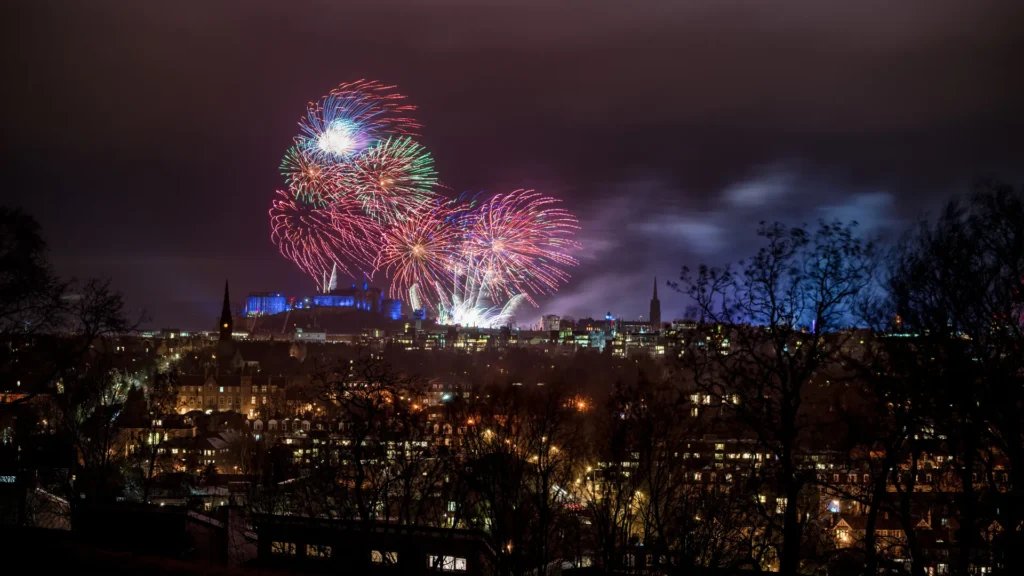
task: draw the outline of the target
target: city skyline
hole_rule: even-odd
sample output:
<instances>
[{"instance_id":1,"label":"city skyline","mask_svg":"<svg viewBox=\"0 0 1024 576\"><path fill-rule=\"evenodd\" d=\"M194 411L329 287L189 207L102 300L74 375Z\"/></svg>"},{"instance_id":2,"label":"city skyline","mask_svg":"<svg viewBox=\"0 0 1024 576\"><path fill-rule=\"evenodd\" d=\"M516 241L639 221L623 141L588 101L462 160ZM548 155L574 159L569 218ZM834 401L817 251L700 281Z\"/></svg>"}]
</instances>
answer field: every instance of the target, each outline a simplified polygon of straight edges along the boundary
<instances>
[{"instance_id":1,"label":"city skyline","mask_svg":"<svg viewBox=\"0 0 1024 576\"><path fill-rule=\"evenodd\" d=\"M448 4L441 15L396 2L393 7L327 7L319 19L253 2L242 20L228 4L183 11L161 5L27 3L13 6L6 23L31 22L5 33L6 71L14 81L5 115L3 175L12 201L40 219L60 274L111 277L133 309L147 308L155 325L209 326L218 314L217 287L229 276L240 297L250 291L307 292L310 282L276 254L265 219L266 206L280 178L277 167L305 103L347 79L369 77L396 84L418 104L425 142L452 191L531 188L559 198L580 220L581 263L560 291L521 313L529 324L545 313L580 316L614 311L628 318L646 314L649 278L676 279L681 265L734 260L753 244L756 221L780 219L796 224L829 217L860 221L862 231L887 237L967 186L975 175L995 174L1011 182L1019 179L1022 82L1014 64L1022 42L1011 25L1022 8L1013 2L892 7L866 3L835 8L794 0L740 15L726 3L700 9L661 1L627 20L611 4L580 21L574 4L547 5L542 18L531 3ZM684 296L662 289L665 318L681 315L688 304ZM380 22L386 15L388 26L334 35L332 22ZM519 41L520 30L531 30L529 45ZM500 74L485 64L502 62Z\"/></svg>"},{"instance_id":2,"label":"city skyline","mask_svg":"<svg viewBox=\"0 0 1024 576\"><path fill-rule=\"evenodd\" d=\"M372 576L891 576L1020 576L1024 568L1024 78L1024 3L1020 0L774 0L230 0L217 2L13 0L0 7L0 58L5 85L0 144L0 536L15 572L91 574L366 574Z\"/></svg>"}]
</instances>

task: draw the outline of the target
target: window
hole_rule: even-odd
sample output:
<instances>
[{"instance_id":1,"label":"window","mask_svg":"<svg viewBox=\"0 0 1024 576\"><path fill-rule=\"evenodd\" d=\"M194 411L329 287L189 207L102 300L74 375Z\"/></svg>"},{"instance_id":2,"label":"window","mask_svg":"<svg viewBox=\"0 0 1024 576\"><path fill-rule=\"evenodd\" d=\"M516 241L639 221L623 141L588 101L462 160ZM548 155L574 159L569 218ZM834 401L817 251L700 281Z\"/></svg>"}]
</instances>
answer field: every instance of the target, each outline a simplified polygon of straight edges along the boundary
<instances>
[{"instance_id":1,"label":"window","mask_svg":"<svg viewBox=\"0 0 1024 576\"><path fill-rule=\"evenodd\" d=\"M296 547L295 543L285 542L278 542L276 541L271 543L271 554L294 555L296 554Z\"/></svg>"},{"instance_id":2,"label":"window","mask_svg":"<svg viewBox=\"0 0 1024 576\"><path fill-rule=\"evenodd\" d=\"M377 550L371 550L371 562L377 564L385 563L390 564L397 564L398 560L398 553L393 551L382 552Z\"/></svg>"},{"instance_id":3,"label":"window","mask_svg":"<svg viewBox=\"0 0 1024 576\"><path fill-rule=\"evenodd\" d=\"M257 401L256 396L253 396L252 395L250 404L256 404Z\"/></svg>"},{"instance_id":4,"label":"window","mask_svg":"<svg viewBox=\"0 0 1024 576\"><path fill-rule=\"evenodd\" d=\"M224 387L222 386L219 387L219 392L222 393L224 392Z\"/></svg>"},{"instance_id":5,"label":"window","mask_svg":"<svg viewBox=\"0 0 1024 576\"><path fill-rule=\"evenodd\" d=\"M331 546L326 545L312 544L307 544L306 549L306 556L313 558L331 558Z\"/></svg>"},{"instance_id":6,"label":"window","mask_svg":"<svg viewBox=\"0 0 1024 576\"><path fill-rule=\"evenodd\" d=\"M454 571L463 572L467 570L467 560L464 558L459 558L452 556L444 556L428 555L428 568L437 569L448 572Z\"/></svg>"}]
</instances>

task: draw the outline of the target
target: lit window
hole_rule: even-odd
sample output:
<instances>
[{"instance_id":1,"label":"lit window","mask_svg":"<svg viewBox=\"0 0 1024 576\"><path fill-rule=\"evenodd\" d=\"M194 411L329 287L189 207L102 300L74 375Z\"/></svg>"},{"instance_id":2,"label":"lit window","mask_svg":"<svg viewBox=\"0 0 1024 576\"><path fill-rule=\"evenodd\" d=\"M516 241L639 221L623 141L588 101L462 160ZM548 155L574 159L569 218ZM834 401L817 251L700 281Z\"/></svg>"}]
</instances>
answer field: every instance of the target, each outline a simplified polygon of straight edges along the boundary
<instances>
[{"instance_id":1,"label":"lit window","mask_svg":"<svg viewBox=\"0 0 1024 576\"><path fill-rule=\"evenodd\" d=\"M285 542L272 542L271 547L271 553L275 554L290 555L296 555L296 547L295 543Z\"/></svg>"},{"instance_id":2,"label":"lit window","mask_svg":"<svg viewBox=\"0 0 1024 576\"><path fill-rule=\"evenodd\" d=\"M306 547L306 556L314 558L331 558L331 546L325 545L316 545L308 544Z\"/></svg>"},{"instance_id":3,"label":"lit window","mask_svg":"<svg viewBox=\"0 0 1024 576\"><path fill-rule=\"evenodd\" d=\"M457 558L453 556L442 556L430 555L428 558L428 568L437 569L448 572L455 571L463 572L467 570L467 562L465 558Z\"/></svg>"},{"instance_id":4,"label":"lit window","mask_svg":"<svg viewBox=\"0 0 1024 576\"><path fill-rule=\"evenodd\" d=\"M379 564L383 563L390 564L397 564L398 560L398 553L393 551L382 552L377 550L371 550L371 562Z\"/></svg>"}]
</instances>

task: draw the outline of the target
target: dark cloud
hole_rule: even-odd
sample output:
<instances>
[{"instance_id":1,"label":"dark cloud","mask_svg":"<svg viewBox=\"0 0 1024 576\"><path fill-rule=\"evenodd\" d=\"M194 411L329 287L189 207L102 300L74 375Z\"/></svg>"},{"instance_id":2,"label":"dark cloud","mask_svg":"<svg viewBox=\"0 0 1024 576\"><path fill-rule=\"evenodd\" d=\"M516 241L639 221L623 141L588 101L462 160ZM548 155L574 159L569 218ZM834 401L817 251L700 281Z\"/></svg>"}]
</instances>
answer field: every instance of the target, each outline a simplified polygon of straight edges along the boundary
<instances>
[{"instance_id":1,"label":"dark cloud","mask_svg":"<svg viewBox=\"0 0 1024 576\"><path fill-rule=\"evenodd\" d=\"M3 158L4 200L23 204L38 215L48 233L56 261L65 273L111 276L133 304L150 308L157 324L206 325L217 312L218 284L228 275L237 298L249 290L309 290L308 282L270 245L266 212L273 190L282 185L276 168L305 104L340 82L368 76L397 84L419 104L426 145L433 151L443 180L456 190L534 187L560 197L581 219L584 248L572 282L533 313L644 314L652 276L674 278L682 264L735 259L749 250L758 220L856 219L871 234L887 234L965 187L976 174L995 174L1018 182L1021 176L1024 81L1019 69L1024 49L1024 5L1015 0L966 2L955 0L824 2L810 0L686 2L675 0L637 2L509 0L408 2L74 2L25 0L5 3L0 25L4 77ZM662 291L664 316L682 313L686 302Z\"/></svg>"}]
</instances>

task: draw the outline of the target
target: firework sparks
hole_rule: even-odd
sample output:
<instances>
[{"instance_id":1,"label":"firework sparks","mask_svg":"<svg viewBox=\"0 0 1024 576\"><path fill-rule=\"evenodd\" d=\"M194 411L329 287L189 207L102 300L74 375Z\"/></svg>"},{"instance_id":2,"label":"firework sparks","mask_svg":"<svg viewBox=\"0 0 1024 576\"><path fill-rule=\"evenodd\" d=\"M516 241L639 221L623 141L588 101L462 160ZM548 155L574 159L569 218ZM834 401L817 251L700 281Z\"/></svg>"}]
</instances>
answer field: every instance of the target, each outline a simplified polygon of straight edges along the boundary
<instances>
[{"instance_id":1,"label":"firework sparks","mask_svg":"<svg viewBox=\"0 0 1024 576\"><path fill-rule=\"evenodd\" d=\"M299 200L312 203L325 203L337 190L337 180L339 176L339 169L331 163L319 160L307 151L298 146L292 146L286 153L282 161L280 169L289 188Z\"/></svg>"},{"instance_id":2,"label":"firework sparks","mask_svg":"<svg viewBox=\"0 0 1024 576\"><path fill-rule=\"evenodd\" d=\"M436 196L432 189L437 183L436 173L433 168L433 160L423 147L407 137L384 140L372 147L353 161L352 168L347 174L343 187L359 201L367 215L379 222L389 223L403 220L427 208Z\"/></svg>"},{"instance_id":3,"label":"firework sparks","mask_svg":"<svg viewBox=\"0 0 1024 576\"><path fill-rule=\"evenodd\" d=\"M470 267L466 269L457 266L453 274L453 287L450 293L443 294L443 298L438 311L438 323L445 325L458 325L468 327L495 328L507 325L513 322L516 312L525 300L524 294L515 294L502 304L494 303L488 291L486 279L479 275L479 271Z\"/></svg>"},{"instance_id":4,"label":"firework sparks","mask_svg":"<svg viewBox=\"0 0 1024 576\"><path fill-rule=\"evenodd\" d=\"M342 205L335 204L328 208L320 208L297 201L292 194L279 190L270 211L272 231L271 238L285 257L291 260L319 284L321 278L332 271L335 266L343 272L352 275L355 270L368 270L372 261L370 240L380 233L373 221L350 211L346 211Z\"/></svg>"},{"instance_id":5,"label":"firework sparks","mask_svg":"<svg viewBox=\"0 0 1024 576\"><path fill-rule=\"evenodd\" d=\"M375 81L360 81L343 84L316 102L307 104L307 114L300 122L301 133L296 139L296 145L323 160L344 161L359 153L375 143L392 135L414 135L420 124L405 115L416 108L404 102L405 96L393 92L394 86L387 86Z\"/></svg>"},{"instance_id":6,"label":"firework sparks","mask_svg":"<svg viewBox=\"0 0 1024 576\"><path fill-rule=\"evenodd\" d=\"M531 190L517 190L506 195L496 195L479 206L472 215L464 247L465 256L474 260L485 276L491 293L504 295L523 294L531 303L535 303L531 295L553 292L570 277L561 267L576 266L577 262L568 252L579 247L573 236L578 227L576 218L566 210L553 207L559 201Z\"/></svg>"},{"instance_id":7,"label":"firework sparks","mask_svg":"<svg viewBox=\"0 0 1024 576\"><path fill-rule=\"evenodd\" d=\"M533 296L553 292L569 278L564 269L578 263L569 253L579 245L572 239L578 227L574 215L553 205L558 201L528 189L488 198L465 194L453 199L442 198L436 191L440 187L430 154L411 138L421 126L408 115L415 110L393 86L362 80L341 85L316 102L309 103L293 145L286 153L280 166L288 192L278 191L271 207L272 239L282 253L318 282L336 269L349 276L381 270L390 281L390 297L409 296L415 308L424 307L438 311L441 321L471 326L496 326L509 323L524 300L536 305Z\"/></svg>"},{"instance_id":8,"label":"firework sparks","mask_svg":"<svg viewBox=\"0 0 1024 576\"><path fill-rule=\"evenodd\" d=\"M441 205L385 228L381 238L380 254L375 270L381 270L392 279L390 297L397 298L408 293L412 286L418 286L419 297L431 308L440 300L440 288L451 275L451 265L457 254L459 235L458 229L446 221L447 210Z\"/></svg>"}]
</instances>

